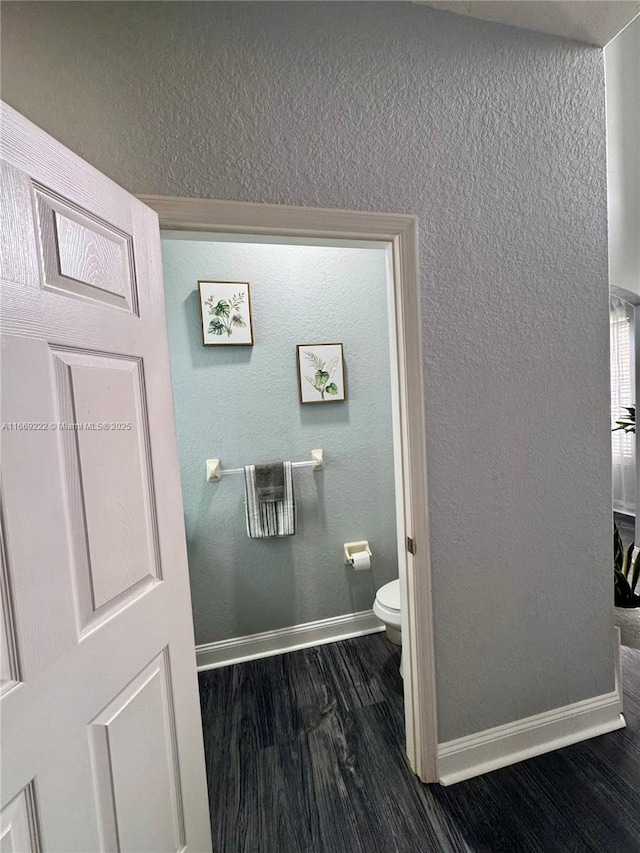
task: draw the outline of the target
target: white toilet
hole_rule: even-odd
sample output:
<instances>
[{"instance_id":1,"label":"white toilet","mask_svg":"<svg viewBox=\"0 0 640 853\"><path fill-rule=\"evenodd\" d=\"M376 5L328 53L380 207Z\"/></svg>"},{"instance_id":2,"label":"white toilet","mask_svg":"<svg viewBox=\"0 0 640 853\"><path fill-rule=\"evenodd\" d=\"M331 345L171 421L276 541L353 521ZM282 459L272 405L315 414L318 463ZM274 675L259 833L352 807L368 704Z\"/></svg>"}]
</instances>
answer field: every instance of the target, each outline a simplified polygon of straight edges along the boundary
<instances>
[{"instance_id":1,"label":"white toilet","mask_svg":"<svg viewBox=\"0 0 640 853\"><path fill-rule=\"evenodd\" d=\"M400 646L402 645L401 631L401 616L400 585L399 578L386 584L380 588L377 592L373 607L373 611L376 617L385 624L387 638L393 643Z\"/></svg>"}]
</instances>

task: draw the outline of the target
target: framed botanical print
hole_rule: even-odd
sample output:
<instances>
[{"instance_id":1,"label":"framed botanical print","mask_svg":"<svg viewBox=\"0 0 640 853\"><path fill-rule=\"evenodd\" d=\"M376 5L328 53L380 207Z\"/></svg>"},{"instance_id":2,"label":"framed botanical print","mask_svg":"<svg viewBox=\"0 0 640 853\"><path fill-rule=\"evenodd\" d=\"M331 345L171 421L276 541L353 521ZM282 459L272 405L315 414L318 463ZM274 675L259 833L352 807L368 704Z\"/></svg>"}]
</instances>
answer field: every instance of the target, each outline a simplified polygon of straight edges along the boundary
<instances>
[{"instance_id":1,"label":"framed botanical print","mask_svg":"<svg viewBox=\"0 0 640 853\"><path fill-rule=\"evenodd\" d=\"M208 281L198 281L202 329L202 341L204 346L253 345L250 293L250 286L248 282Z\"/></svg>"},{"instance_id":2,"label":"framed botanical print","mask_svg":"<svg viewBox=\"0 0 640 853\"><path fill-rule=\"evenodd\" d=\"M319 403L340 402L346 399L343 352L343 347L341 343L333 344L315 344L297 345L297 360L300 402L304 404L309 403Z\"/></svg>"}]
</instances>

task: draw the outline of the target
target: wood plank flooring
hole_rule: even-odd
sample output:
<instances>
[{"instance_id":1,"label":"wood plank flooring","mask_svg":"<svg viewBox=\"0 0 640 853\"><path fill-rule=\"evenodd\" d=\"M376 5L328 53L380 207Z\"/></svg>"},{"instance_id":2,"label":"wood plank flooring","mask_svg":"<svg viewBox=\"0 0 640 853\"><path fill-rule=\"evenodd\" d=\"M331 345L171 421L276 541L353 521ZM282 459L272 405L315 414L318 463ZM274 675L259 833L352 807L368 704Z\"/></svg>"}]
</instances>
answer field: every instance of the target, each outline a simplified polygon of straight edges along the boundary
<instances>
[{"instance_id":1,"label":"wood plank flooring","mask_svg":"<svg viewBox=\"0 0 640 853\"><path fill-rule=\"evenodd\" d=\"M405 760L402 685L398 670L400 652L380 633L203 673L199 676L214 847L215 853L438 853L472 851L640 853L640 652L622 649L627 728L448 788L422 784L410 771Z\"/></svg>"}]
</instances>

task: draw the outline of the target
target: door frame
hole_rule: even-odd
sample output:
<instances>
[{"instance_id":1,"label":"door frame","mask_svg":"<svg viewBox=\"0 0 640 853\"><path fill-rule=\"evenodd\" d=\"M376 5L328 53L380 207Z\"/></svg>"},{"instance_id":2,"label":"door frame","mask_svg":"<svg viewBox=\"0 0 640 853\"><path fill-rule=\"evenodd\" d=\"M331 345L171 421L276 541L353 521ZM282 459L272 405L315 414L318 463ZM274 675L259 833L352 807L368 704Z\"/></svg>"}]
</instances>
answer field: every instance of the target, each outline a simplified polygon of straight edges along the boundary
<instances>
[{"instance_id":1,"label":"door frame","mask_svg":"<svg viewBox=\"0 0 640 853\"><path fill-rule=\"evenodd\" d=\"M400 572L401 589L406 749L411 768L425 782L437 782L437 733L435 664L427 492L426 455L417 238L417 220L416 216L147 195L140 195L140 200L158 213L161 229L300 238L385 242L391 246L393 303L394 313L391 329L395 331L395 361L398 395L398 417L401 471L396 473L396 488L400 487L406 542L405 579Z\"/></svg>"}]
</instances>

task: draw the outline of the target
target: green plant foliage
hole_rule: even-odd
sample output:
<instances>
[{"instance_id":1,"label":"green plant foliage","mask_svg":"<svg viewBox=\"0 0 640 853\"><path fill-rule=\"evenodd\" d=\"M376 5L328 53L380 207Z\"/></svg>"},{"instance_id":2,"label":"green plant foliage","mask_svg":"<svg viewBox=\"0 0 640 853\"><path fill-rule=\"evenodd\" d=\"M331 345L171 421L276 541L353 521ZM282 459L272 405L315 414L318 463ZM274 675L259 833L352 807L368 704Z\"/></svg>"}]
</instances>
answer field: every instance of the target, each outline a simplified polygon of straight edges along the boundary
<instances>
[{"instance_id":1,"label":"green plant foliage","mask_svg":"<svg viewBox=\"0 0 640 853\"><path fill-rule=\"evenodd\" d=\"M622 430L626 433L631 433L635 434L636 430L635 425L635 406L624 407L628 414L616 421L616 425L612 431Z\"/></svg>"},{"instance_id":2,"label":"green plant foliage","mask_svg":"<svg viewBox=\"0 0 640 853\"><path fill-rule=\"evenodd\" d=\"M312 365L318 369L323 370L325 366L325 362L317 355L310 351L305 351L305 355Z\"/></svg>"},{"instance_id":3,"label":"green plant foliage","mask_svg":"<svg viewBox=\"0 0 640 853\"><path fill-rule=\"evenodd\" d=\"M211 308L210 312L216 316L221 317L228 317L230 312L230 307L228 302L224 300L220 300L216 305Z\"/></svg>"},{"instance_id":4,"label":"green plant foliage","mask_svg":"<svg viewBox=\"0 0 640 853\"><path fill-rule=\"evenodd\" d=\"M205 302L208 312L213 318L210 323L208 329L208 333L216 335L222 335L226 333L227 337L231 337L234 328L243 328L247 325L238 310L243 305L245 297L244 293L233 294L230 300L219 299L217 303L214 303L214 299L211 295Z\"/></svg>"},{"instance_id":5,"label":"green plant foliage","mask_svg":"<svg viewBox=\"0 0 640 853\"><path fill-rule=\"evenodd\" d=\"M640 607L640 592L637 592L640 579L640 554L633 560L634 545L633 541L625 551L617 524L614 520L614 604L619 607ZM636 434L635 419L636 411L635 406L624 407L627 414L616 421L616 425L612 431L622 430L626 433Z\"/></svg>"},{"instance_id":6,"label":"green plant foliage","mask_svg":"<svg viewBox=\"0 0 640 853\"><path fill-rule=\"evenodd\" d=\"M323 401L325 398L325 393L335 396L339 394L337 383L329 381L333 378L339 363L339 357L334 357L327 366L324 360L310 350L303 353L310 363L310 367L315 368L315 373L313 377L309 375L305 374L305 378L320 394Z\"/></svg>"},{"instance_id":7,"label":"green plant foliage","mask_svg":"<svg viewBox=\"0 0 640 853\"><path fill-rule=\"evenodd\" d=\"M633 560L634 545L633 541L625 550L623 545L618 526L614 520L613 540L614 552L614 604L619 607L640 607L640 593L636 593L640 576L640 555Z\"/></svg>"}]
</instances>

